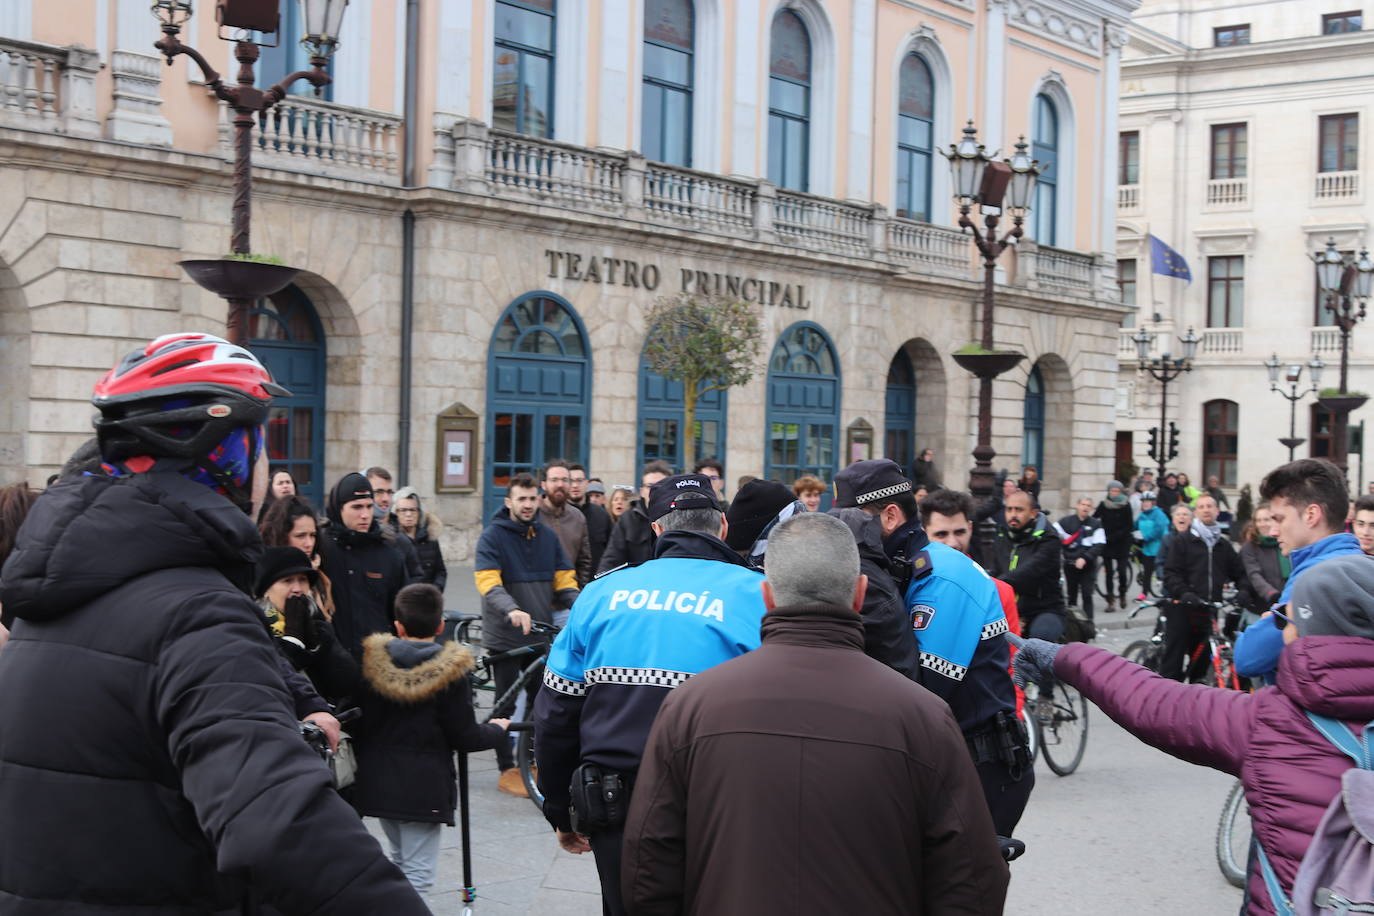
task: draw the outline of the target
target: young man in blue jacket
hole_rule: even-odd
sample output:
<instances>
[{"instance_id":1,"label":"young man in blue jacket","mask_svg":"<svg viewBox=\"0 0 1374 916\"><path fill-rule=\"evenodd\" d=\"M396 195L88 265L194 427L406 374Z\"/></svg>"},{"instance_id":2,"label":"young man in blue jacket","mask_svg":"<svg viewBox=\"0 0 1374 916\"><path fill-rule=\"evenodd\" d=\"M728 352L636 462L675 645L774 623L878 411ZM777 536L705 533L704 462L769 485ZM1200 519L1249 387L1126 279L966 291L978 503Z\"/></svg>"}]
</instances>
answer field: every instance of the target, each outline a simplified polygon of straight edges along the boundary
<instances>
[{"instance_id":1,"label":"young man in blue jacket","mask_svg":"<svg viewBox=\"0 0 1374 916\"><path fill-rule=\"evenodd\" d=\"M614 916L625 913L620 887L620 857L629 797L653 720L668 692L695 674L758 647L763 614L762 575L724 542L728 526L710 480L698 473L667 477L652 486L646 510L656 536L654 560L601 575L584 588L550 653L542 687L535 704L535 747L545 814L565 851L594 853L601 881L604 912Z\"/></svg>"}]
</instances>

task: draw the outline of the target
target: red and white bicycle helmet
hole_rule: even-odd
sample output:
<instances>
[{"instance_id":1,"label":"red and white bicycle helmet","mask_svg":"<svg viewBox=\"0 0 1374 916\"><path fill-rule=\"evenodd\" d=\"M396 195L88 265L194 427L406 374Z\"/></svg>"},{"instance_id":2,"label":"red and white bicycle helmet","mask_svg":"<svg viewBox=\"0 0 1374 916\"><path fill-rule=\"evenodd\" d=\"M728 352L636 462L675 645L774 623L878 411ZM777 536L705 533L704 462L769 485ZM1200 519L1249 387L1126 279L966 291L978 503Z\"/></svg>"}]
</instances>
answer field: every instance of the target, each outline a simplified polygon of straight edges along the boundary
<instances>
[{"instance_id":1,"label":"red and white bicycle helmet","mask_svg":"<svg viewBox=\"0 0 1374 916\"><path fill-rule=\"evenodd\" d=\"M94 388L92 403L101 411L95 422L102 455L113 462L142 455L201 459L235 429L260 425L267 419L272 397L290 396L290 392L274 382L267 370L250 351L209 334L185 333L160 336L142 349L130 352Z\"/></svg>"}]
</instances>

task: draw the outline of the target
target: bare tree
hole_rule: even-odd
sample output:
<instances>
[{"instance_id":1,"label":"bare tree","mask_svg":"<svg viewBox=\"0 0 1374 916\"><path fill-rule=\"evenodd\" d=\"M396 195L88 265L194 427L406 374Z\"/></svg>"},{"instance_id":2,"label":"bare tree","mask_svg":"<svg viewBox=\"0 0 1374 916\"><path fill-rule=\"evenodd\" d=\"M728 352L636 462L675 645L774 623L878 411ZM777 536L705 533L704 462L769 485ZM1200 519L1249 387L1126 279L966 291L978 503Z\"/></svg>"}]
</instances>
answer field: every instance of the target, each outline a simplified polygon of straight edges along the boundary
<instances>
[{"instance_id":1,"label":"bare tree","mask_svg":"<svg viewBox=\"0 0 1374 916\"><path fill-rule=\"evenodd\" d=\"M683 470L692 468L695 461L695 420L698 401L704 394L747 383L755 375L760 345L760 317L756 305L737 298L682 293L676 297L659 299L645 316L648 329L644 351L649 367L664 378L682 383L684 389Z\"/></svg>"}]
</instances>

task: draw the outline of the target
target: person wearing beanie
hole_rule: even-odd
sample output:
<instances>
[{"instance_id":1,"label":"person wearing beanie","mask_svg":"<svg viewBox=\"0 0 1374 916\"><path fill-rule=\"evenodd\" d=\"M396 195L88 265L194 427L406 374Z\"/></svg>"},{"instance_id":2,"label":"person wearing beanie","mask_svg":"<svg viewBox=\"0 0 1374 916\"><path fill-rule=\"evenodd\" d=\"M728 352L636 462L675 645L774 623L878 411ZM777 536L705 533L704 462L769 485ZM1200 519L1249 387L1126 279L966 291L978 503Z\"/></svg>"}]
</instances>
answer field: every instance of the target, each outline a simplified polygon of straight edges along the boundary
<instances>
[{"instance_id":1,"label":"person wearing beanie","mask_svg":"<svg viewBox=\"0 0 1374 916\"><path fill-rule=\"evenodd\" d=\"M1100 520L1105 537L1105 544L1101 552L1107 592L1106 612L1115 612L1119 606L1124 610L1126 605L1130 580L1130 554L1134 541L1134 519L1122 483L1116 479L1108 482L1106 495L1096 508L1093 515ZM1113 592L1113 579L1117 588Z\"/></svg>"},{"instance_id":2,"label":"person wearing beanie","mask_svg":"<svg viewBox=\"0 0 1374 916\"><path fill-rule=\"evenodd\" d=\"M257 567L257 579L254 592L266 626L277 648L295 670L307 676L320 695L334 701L350 695L357 684L359 666L340 644L333 628L313 599L312 592L318 588L321 574L311 566L310 558L297 547L267 547Z\"/></svg>"},{"instance_id":3,"label":"person wearing beanie","mask_svg":"<svg viewBox=\"0 0 1374 916\"><path fill-rule=\"evenodd\" d=\"M1014 661L1018 683L1052 676L1075 686L1115 722L1147 744L1186 761L1210 767L1242 779L1254 835L1285 898L1294 899L1297 869L1329 804L1340 792L1353 761L1318 731L1318 723L1359 732L1374 718L1374 563L1374 558L1354 554L1333 557L1311 568L1293 584L1290 608L1255 624L1281 633L1285 646L1279 659L1275 686L1251 693L1175 683L1104 649L1078 643L1062 646L1042 640L1025 640ZM1259 855L1251 858L1244 916L1269 916L1279 910L1271 899ZM1133 903L1148 907L1149 900L1122 901L1123 909Z\"/></svg>"},{"instance_id":4,"label":"person wearing beanie","mask_svg":"<svg viewBox=\"0 0 1374 916\"><path fill-rule=\"evenodd\" d=\"M278 653L251 595L264 546L253 522L268 486L267 424L274 398L288 396L250 351L210 334L173 332L128 353L98 381L92 394L100 464L61 478L32 503L0 576L0 603L16 620L0 664L0 810L0 910L17 914L217 914L251 912L427 915L428 908L333 787L329 770L301 738L299 695L286 684L297 677ZM337 742L337 721L317 707L314 720Z\"/></svg>"},{"instance_id":5,"label":"person wearing beanie","mask_svg":"<svg viewBox=\"0 0 1374 916\"><path fill-rule=\"evenodd\" d=\"M725 542L757 568L762 568L767 545L766 532L780 521L780 514L788 510L788 517L796 511L807 511L798 505L799 500L793 491L780 482L770 480L754 479L740 487L726 513L728 527Z\"/></svg>"},{"instance_id":6,"label":"person wearing beanie","mask_svg":"<svg viewBox=\"0 0 1374 916\"><path fill-rule=\"evenodd\" d=\"M329 493L326 506L328 522L324 535L318 542L322 570L331 582L335 609L333 624L340 642L356 660L361 657L363 640L371 633L392 631L392 609L396 594L409 582L404 555L395 545L389 530L375 518L372 486L362 473L353 472L344 475Z\"/></svg>"}]
</instances>

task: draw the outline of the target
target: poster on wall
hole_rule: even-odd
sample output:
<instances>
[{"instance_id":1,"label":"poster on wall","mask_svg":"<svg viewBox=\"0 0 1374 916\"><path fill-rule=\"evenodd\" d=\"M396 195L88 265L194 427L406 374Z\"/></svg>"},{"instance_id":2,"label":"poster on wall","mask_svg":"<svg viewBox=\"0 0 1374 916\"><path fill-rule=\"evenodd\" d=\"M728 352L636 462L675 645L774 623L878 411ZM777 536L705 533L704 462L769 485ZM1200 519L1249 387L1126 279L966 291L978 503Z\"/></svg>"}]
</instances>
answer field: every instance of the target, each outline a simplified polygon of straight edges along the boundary
<instances>
[{"instance_id":1,"label":"poster on wall","mask_svg":"<svg viewBox=\"0 0 1374 916\"><path fill-rule=\"evenodd\" d=\"M472 488L471 468L470 461L473 431L464 429L445 429L443 435L444 462L442 473L442 488L448 489Z\"/></svg>"},{"instance_id":2,"label":"poster on wall","mask_svg":"<svg viewBox=\"0 0 1374 916\"><path fill-rule=\"evenodd\" d=\"M455 403L440 413L436 419L436 438L437 450L435 468L435 492L440 493L461 493L476 491L478 453L478 415L462 403Z\"/></svg>"}]
</instances>

